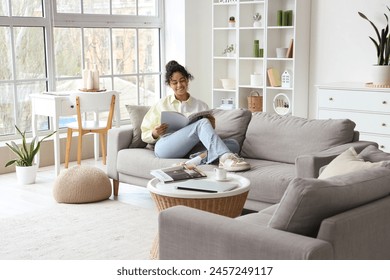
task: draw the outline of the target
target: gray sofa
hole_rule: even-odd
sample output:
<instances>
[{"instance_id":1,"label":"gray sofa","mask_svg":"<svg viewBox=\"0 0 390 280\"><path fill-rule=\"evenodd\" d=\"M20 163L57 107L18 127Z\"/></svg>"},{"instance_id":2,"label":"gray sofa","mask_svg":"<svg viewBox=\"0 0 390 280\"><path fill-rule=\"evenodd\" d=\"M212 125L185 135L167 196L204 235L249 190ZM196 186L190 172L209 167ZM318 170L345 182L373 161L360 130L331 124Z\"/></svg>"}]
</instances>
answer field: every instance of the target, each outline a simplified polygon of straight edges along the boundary
<instances>
[{"instance_id":1,"label":"gray sofa","mask_svg":"<svg viewBox=\"0 0 390 280\"><path fill-rule=\"evenodd\" d=\"M353 259L372 260L377 259L390 260L390 169L383 167L376 167L369 169L336 176L323 180L311 178L296 178L291 181L280 203L269 207L257 213L249 214L234 219L182 206L172 207L161 212L159 218L159 259L276 259Z\"/></svg>"},{"instance_id":2,"label":"gray sofa","mask_svg":"<svg viewBox=\"0 0 390 280\"><path fill-rule=\"evenodd\" d=\"M251 180L251 188L244 208L259 211L280 201L288 185L295 177L308 178L316 178L321 167L327 164L339 154L352 145L358 153L373 142L359 141L359 133L354 131L355 123L349 120L311 120L290 116L282 116L264 113L252 113L248 110L240 109L226 111L215 109L214 113L216 120L216 131L223 138L234 138L242 145L241 154L251 165L251 170L238 173ZM155 157L153 150L140 140L140 124L148 106L127 106L132 121L132 125L111 129L108 134L107 165L108 176L113 179L114 192L117 196L120 182L143 186L151 179L150 170L170 166L185 159L162 159ZM201 168L208 169L209 165Z\"/></svg>"}]
</instances>

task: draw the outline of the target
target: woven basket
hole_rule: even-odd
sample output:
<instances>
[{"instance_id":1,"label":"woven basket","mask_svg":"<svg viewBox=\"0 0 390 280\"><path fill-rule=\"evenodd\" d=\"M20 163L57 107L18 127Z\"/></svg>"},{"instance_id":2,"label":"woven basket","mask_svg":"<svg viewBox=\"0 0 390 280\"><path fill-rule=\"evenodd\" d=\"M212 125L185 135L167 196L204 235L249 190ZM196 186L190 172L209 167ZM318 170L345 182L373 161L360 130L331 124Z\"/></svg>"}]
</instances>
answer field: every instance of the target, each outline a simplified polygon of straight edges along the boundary
<instances>
[{"instance_id":1,"label":"woven basket","mask_svg":"<svg viewBox=\"0 0 390 280\"><path fill-rule=\"evenodd\" d=\"M206 211L225 216L233 218L240 216L242 210L246 200L248 192L244 192L244 193L232 196L216 198L207 198L201 199L178 198L160 195L156 195L155 193L151 193L151 195L156 204L159 211L178 205L182 205Z\"/></svg>"},{"instance_id":2,"label":"woven basket","mask_svg":"<svg viewBox=\"0 0 390 280\"><path fill-rule=\"evenodd\" d=\"M258 91L251 91L249 96L247 97L248 101L248 109L252 112L260 112L262 111L263 101L263 97L261 96L260 95Z\"/></svg>"}]
</instances>

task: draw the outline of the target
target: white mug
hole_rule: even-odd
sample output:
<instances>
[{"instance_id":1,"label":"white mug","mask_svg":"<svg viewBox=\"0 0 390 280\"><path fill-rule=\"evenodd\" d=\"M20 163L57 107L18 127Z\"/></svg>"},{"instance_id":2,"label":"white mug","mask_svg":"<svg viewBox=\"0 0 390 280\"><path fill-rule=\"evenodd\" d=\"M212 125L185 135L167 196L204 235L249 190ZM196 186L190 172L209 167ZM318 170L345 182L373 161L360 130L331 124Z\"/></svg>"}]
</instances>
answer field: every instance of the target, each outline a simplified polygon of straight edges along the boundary
<instances>
[{"instance_id":1,"label":"white mug","mask_svg":"<svg viewBox=\"0 0 390 280\"><path fill-rule=\"evenodd\" d=\"M225 180L227 178L227 174L225 169L221 168L214 168L216 180Z\"/></svg>"}]
</instances>

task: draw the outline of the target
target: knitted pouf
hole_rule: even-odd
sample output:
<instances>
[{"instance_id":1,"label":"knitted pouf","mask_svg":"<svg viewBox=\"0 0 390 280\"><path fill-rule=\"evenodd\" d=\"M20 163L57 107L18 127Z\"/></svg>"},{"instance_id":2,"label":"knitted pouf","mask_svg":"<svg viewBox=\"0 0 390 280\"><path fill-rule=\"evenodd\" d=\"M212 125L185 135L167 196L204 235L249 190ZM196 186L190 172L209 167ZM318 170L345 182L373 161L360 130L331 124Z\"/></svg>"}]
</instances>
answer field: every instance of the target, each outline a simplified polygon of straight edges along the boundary
<instances>
[{"instance_id":1,"label":"knitted pouf","mask_svg":"<svg viewBox=\"0 0 390 280\"><path fill-rule=\"evenodd\" d=\"M56 179L53 190L53 195L56 201L60 203L85 203L101 201L107 199L111 196L111 184L109 179L105 172L98 168L90 166L85 166L77 165L68 169L64 169Z\"/></svg>"}]
</instances>

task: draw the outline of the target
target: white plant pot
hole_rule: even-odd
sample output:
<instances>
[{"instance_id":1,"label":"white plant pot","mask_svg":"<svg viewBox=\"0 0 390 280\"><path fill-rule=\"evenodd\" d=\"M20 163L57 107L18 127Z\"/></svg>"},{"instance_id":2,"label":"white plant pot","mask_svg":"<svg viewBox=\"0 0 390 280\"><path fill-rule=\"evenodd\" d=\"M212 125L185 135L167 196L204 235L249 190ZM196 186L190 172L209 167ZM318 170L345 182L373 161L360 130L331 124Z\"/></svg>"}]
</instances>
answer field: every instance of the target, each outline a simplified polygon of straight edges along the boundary
<instances>
[{"instance_id":1,"label":"white plant pot","mask_svg":"<svg viewBox=\"0 0 390 280\"><path fill-rule=\"evenodd\" d=\"M253 27L261 27L262 26L261 21L254 21L253 23Z\"/></svg>"},{"instance_id":2,"label":"white plant pot","mask_svg":"<svg viewBox=\"0 0 390 280\"><path fill-rule=\"evenodd\" d=\"M390 86L390 65L374 65L373 64L371 74L372 72L372 81L373 85L382 86Z\"/></svg>"},{"instance_id":3,"label":"white plant pot","mask_svg":"<svg viewBox=\"0 0 390 280\"><path fill-rule=\"evenodd\" d=\"M35 183L38 166L36 165L32 165L34 166L16 166L16 173L18 182L23 185L31 184Z\"/></svg>"}]
</instances>

